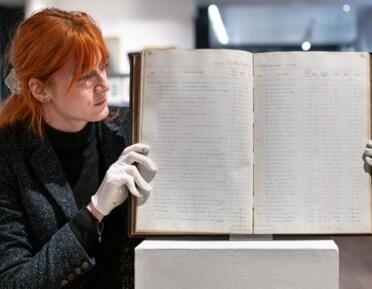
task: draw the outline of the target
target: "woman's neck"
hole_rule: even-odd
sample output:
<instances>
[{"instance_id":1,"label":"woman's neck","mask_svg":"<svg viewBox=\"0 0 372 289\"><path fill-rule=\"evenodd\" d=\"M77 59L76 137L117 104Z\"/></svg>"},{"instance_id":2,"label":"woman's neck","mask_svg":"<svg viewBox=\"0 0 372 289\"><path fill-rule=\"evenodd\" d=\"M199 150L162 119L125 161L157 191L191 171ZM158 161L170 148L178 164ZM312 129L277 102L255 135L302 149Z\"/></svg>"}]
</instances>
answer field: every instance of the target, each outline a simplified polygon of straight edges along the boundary
<instances>
[{"instance_id":1,"label":"woman's neck","mask_svg":"<svg viewBox=\"0 0 372 289\"><path fill-rule=\"evenodd\" d=\"M89 121L74 119L69 119L61 117L57 114L53 116L49 115L47 113L44 115L45 121L50 127L63 132L76 132L80 131L85 127L88 122Z\"/></svg>"}]
</instances>

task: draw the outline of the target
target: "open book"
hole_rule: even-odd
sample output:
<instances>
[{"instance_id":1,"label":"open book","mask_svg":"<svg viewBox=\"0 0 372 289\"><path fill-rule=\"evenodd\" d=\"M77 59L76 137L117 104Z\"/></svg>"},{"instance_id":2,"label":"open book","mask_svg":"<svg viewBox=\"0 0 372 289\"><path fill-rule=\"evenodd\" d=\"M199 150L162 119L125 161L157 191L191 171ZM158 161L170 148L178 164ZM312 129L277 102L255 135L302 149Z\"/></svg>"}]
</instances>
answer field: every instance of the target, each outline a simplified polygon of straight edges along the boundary
<instances>
[{"instance_id":1,"label":"open book","mask_svg":"<svg viewBox=\"0 0 372 289\"><path fill-rule=\"evenodd\" d=\"M132 234L348 234L371 233L371 195L369 171L364 166L363 151L370 134L370 59L369 53L353 52L298 52L252 53L233 50L150 50L135 56L133 61L132 80L133 141L151 145L151 157L160 169L152 184L154 190L147 200L135 199L132 208Z\"/></svg>"}]
</instances>

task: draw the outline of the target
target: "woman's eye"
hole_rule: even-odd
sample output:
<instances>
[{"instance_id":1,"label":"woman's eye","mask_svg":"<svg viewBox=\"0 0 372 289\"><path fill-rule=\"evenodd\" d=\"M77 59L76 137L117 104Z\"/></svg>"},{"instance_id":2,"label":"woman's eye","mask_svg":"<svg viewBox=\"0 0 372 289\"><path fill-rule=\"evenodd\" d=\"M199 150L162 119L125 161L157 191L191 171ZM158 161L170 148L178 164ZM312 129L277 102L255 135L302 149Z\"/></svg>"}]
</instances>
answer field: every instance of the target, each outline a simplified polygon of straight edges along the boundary
<instances>
[{"instance_id":1,"label":"woman's eye","mask_svg":"<svg viewBox=\"0 0 372 289\"><path fill-rule=\"evenodd\" d=\"M85 75L79 78L80 82L81 81L87 80L93 76L93 74L91 73L86 75Z\"/></svg>"},{"instance_id":2,"label":"woman's eye","mask_svg":"<svg viewBox=\"0 0 372 289\"><path fill-rule=\"evenodd\" d=\"M79 80L80 81L86 81L91 79L96 76L100 73L106 71L108 67L108 63L104 63L97 68L87 74L80 77Z\"/></svg>"}]
</instances>

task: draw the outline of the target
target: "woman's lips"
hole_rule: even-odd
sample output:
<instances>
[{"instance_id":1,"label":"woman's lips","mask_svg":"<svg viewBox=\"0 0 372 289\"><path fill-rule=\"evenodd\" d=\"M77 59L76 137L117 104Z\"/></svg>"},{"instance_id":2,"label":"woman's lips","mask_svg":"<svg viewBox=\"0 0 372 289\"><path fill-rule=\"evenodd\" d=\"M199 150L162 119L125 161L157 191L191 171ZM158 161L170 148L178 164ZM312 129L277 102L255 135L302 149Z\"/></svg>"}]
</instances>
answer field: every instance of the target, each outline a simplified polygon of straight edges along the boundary
<instances>
[{"instance_id":1,"label":"woman's lips","mask_svg":"<svg viewBox=\"0 0 372 289\"><path fill-rule=\"evenodd\" d=\"M105 97L103 98L94 104L97 106L101 105L105 103L106 103L107 99L107 97Z\"/></svg>"}]
</instances>

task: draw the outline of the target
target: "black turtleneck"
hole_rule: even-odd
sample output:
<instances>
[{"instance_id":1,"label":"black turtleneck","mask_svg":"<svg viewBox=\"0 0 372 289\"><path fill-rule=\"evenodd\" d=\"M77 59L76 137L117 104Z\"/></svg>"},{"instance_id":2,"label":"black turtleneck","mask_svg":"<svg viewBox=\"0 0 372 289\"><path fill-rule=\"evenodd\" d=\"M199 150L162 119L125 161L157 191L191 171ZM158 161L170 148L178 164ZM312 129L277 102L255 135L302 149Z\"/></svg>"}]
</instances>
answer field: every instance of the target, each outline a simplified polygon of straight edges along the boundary
<instances>
[{"instance_id":1,"label":"black turtleneck","mask_svg":"<svg viewBox=\"0 0 372 289\"><path fill-rule=\"evenodd\" d=\"M55 129L48 125L45 126L46 135L58 157L67 180L72 190L79 211L69 223L71 229L86 251L91 255L96 255L97 235L97 220L89 211L86 207L90 202L90 198L97 190L103 177L103 167L100 161L99 153L97 145L96 128L94 123L88 123L81 131L75 132L65 132Z\"/></svg>"},{"instance_id":2,"label":"black turtleneck","mask_svg":"<svg viewBox=\"0 0 372 289\"><path fill-rule=\"evenodd\" d=\"M97 147L97 143L96 132L94 123L88 123L81 131L75 132L63 132L46 125L46 134L59 159L66 177L72 189L78 209L85 207L90 201L91 196L97 191L102 177L102 169L100 168L99 155Z\"/></svg>"}]
</instances>

